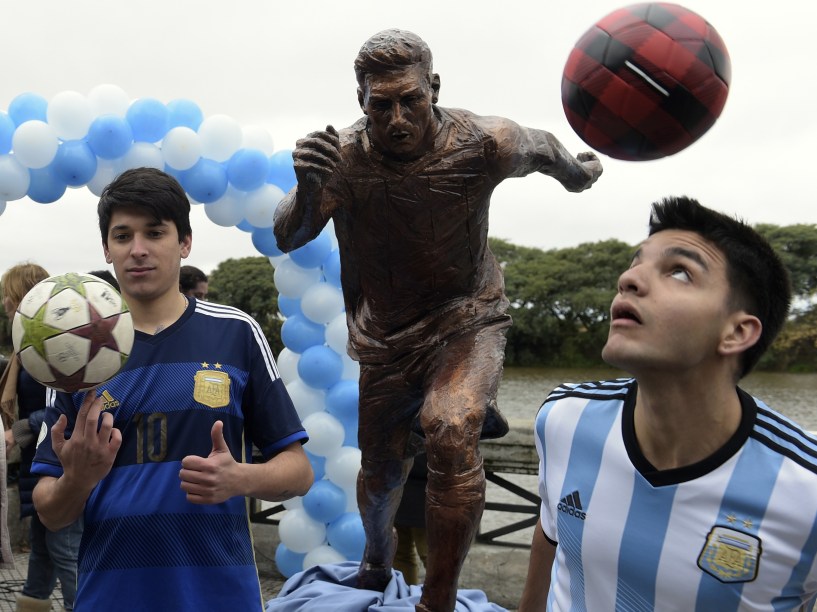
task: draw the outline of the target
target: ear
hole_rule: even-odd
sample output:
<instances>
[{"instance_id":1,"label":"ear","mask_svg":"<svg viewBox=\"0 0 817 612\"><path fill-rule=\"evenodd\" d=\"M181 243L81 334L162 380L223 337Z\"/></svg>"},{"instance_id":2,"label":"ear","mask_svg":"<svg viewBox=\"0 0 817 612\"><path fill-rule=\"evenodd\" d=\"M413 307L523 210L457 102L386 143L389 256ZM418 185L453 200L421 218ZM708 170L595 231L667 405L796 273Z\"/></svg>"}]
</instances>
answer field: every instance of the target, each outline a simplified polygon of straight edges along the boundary
<instances>
[{"instance_id":1,"label":"ear","mask_svg":"<svg viewBox=\"0 0 817 612\"><path fill-rule=\"evenodd\" d=\"M758 318L743 311L738 311L731 316L728 322L723 336L719 345L719 352L723 355L738 355L744 352L756 344L759 339L762 332L762 324Z\"/></svg>"},{"instance_id":2,"label":"ear","mask_svg":"<svg viewBox=\"0 0 817 612\"><path fill-rule=\"evenodd\" d=\"M106 263L111 264L112 264L112 260L107 244L103 241L102 243L104 256L105 258Z\"/></svg>"},{"instance_id":3,"label":"ear","mask_svg":"<svg viewBox=\"0 0 817 612\"><path fill-rule=\"evenodd\" d=\"M435 73L431 77L432 97L432 103L436 104L438 100L440 87L440 78L439 74Z\"/></svg>"},{"instance_id":4,"label":"ear","mask_svg":"<svg viewBox=\"0 0 817 612\"><path fill-rule=\"evenodd\" d=\"M365 101L364 93L362 89L363 88L358 87L357 92L358 101L361 109L365 115L367 114L365 109L364 106L364 99Z\"/></svg>"},{"instance_id":5,"label":"ear","mask_svg":"<svg viewBox=\"0 0 817 612\"><path fill-rule=\"evenodd\" d=\"M186 259L189 255L191 251L192 247L192 233L183 239L180 243L180 253L182 259Z\"/></svg>"}]
</instances>

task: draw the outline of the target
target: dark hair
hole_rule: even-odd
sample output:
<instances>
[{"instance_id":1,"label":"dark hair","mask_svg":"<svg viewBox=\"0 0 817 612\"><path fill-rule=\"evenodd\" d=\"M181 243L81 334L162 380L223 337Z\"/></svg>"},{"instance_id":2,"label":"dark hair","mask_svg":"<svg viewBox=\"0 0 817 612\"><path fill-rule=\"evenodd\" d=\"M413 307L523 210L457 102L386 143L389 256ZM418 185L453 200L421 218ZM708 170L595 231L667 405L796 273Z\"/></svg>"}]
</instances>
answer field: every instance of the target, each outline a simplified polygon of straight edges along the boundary
<instances>
[{"instance_id":1,"label":"dark hair","mask_svg":"<svg viewBox=\"0 0 817 612\"><path fill-rule=\"evenodd\" d=\"M375 34L366 41L361 48L354 62L354 68L358 84L361 89L365 86L366 76L370 74L383 74L396 68L420 64L428 67L429 82L432 82L433 63L431 50L421 38L412 32L396 29L388 29Z\"/></svg>"},{"instance_id":2,"label":"dark hair","mask_svg":"<svg viewBox=\"0 0 817 612\"><path fill-rule=\"evenodd\" d=\"M741 378L749 373L780 331L788 315L792 293L789 273L772 247L758 232L741 220L704 207L696 200L685 197L670 197L653 204L649 225L649 235L672 229L694 232L717 247L726 259L726 273L733 307L744 310L758 318L762 325L761 335L757 342L742 354Z\"/></svg>"},{"instance_id":3,"label":"dark hair","mask_svg":"<svg viewBox=\"0 0 817 612\"><path fill-rule=\"evenodd\" d=\"M195 289L199 282L208 282L208 277L204 272L194 266L186 265L180 268L180 281L179 279L180 291L185 294Z\"/></svg>"},{"instance_id":4,"label":"dark hair","mask_svg":"<svg viewBox=\"0 0 817 612\"><path fill-rule=\"evenodd\" d=\"M111 285L118 291L120 291L120 287L118 282L114 275L108 270L102 269L104 270L97 270L88 272L88 274L98 277L107 282Z\"/></svg>"},{"instance_id":5,"label":"dark hair","mask_svg":"<svg viewBox=\"0 0 817 612\"><path fill-rule=\"evenodd\" d=\"M137 168L128 170L121 174L102 191L97 210L102 240L106 247L111 217L116 210L123 209L138 210L151 216L156 221L172 221L177 229L179 240L183 240L192 234L189 218L190 204L184 190L175 178L160 170L153 168Z\"/></svg>"}]
</instances>

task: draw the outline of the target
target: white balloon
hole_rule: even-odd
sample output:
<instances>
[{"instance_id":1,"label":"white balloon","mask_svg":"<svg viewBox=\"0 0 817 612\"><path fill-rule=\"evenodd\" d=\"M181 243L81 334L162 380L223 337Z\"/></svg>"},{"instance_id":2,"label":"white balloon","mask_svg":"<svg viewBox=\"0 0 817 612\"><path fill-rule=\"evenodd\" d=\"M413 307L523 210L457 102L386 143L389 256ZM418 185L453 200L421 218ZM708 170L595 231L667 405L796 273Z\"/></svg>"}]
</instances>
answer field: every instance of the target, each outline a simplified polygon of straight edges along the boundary
<instances>
[{"instance_id":1,"label":"white balloon","mask_svg":"<svg viewBox=\"0 0 817 612\"><path fill-rule=\"evenodd\" d=\"M286 388L301 421L313 414L325 411L325 392L308 386L302 379L298 378L290 382L285 384Z\"/></svg>"},{"instance_id":2,"label":"white balloon","mask_svg":"<svg viewBox=\"0 0 817 612\"><path fill-rule=\"evenodd\" d=\"M345 435L344 427L339 420L330 414L322 411L310 415L301 421L309 437L309 441L305 443L304 448L315 455L328 456L338 451L342 446Z\"/></svg>"},{"instance_id":3,"label":"white balloon","mask_svg":"<svg viewBox=\"0 0 817 612\"><path fill-rule=\"evenodd\" d=\"M282 502L283 507L288 510L303 508L303 496L296 496Z\"/></svg>"},{"instance_id":4,"label":"white balloon","mask_svg":"<svg viewBox=\"0 0 817 612\"><path fill-rule=\"evenodd\" d=\"M281 295L293 298L300 298L307 289L320 281L321 273L320 268L304 269L289 258L279 263L275 268L274 277L275 285Z\"/></svg>"},{"instance_id":5,"label":"white balloon","mask_svg":"<svg viewBox=\"0 0 817 612\"><path fill-rule=\"evenodd\" d=\"M11 155L0 155L0 200L8 202L19 199L25 196L30 185L30 172Z\"/></svg>"},{"instance_id":6,"label":"white balloon","mask_svg":"<svg viewBox=\"0 0 817 612\"><path fill-rule=\"evenodd\" d=\"M241 148L252 149L256 149L261 151L269 157L275 152L273 139L269 132L263 127L257 125L243 126L242 133L242 141Z\"/></svg>"},{"instance_id":7,"label":"white balloon","mask_svg":"<svg viewBox=\"0 0 817 612\"><path fill-rule=\"evenodd\" d=\"M344 489L350 489L356 487L357 479L361 464L361 451L357 448L350 446L344 446L326 458L325 466L326 476L331 482Z\"/></svg>"},{"instance_id":8,"label":"white balloon","mask_svg":"<svg viewBox=\"0 0 817 612\"><path fill-rule=\"evenodd\" d=\"M360 375L360 366L358 362L352 359L345 353L341 355L342 359L343 369L341 377L344 380L358 380Z\"/></svg>"},{"instance_id":9,"label":"white balloon","mask_svg":"<svg viewBox=\"0 0 817 612\"><path fill-rule=\"evenodd\" d=\"M177 170L186 170L193 167L201 158L203 147L198 133L188 127L180 126L172 129L164 136L161 147L164 158L168 166Z\"/></svg>"},{"instance_id":10,"label":"white balloon","mask_svg":"<svg viewBox=\"0 0 817 612\"><path fill-rule=\"evenodd\" d=\"M323 544L313 549L306 554L303 561L303 569L305 570L318 565L340 563L346 561L345 556L327 544Z\"/></svg>"},{"instance_id":11,"label":"white balloon","mask_svg":"<svg viewBox=\"0 0 817 612\"><path fill-rule=\"evenodd\" d=\"M348 333L348 327L344 311L333 318L327 325L325 333L326 344L337 353L342 356L346 355L347 351Z\"/></svg>"},{"instance_id":12,"label":"white balloon","mask_svg":"<svg viewBox=\"0 0 817 612\"><path fill-rule=\"evenodd\" d=\"M299 377L297 369L300 354L296 353L288 348L285 347L280 353L277 359L278 370L280 377L286 385L298 379Z\"/></svg>"},{"instance_id":13,"label":"white balloon","mask_svg":"<svg viewBox=\"0 0 817 612\"><path fill-rule=\"evenodd\" d=\"M95 196L101 196L102 192L107 185L114 180L119 173L119 164L118 160L108 160L98 159L97 165L97 169L93 178L88 182L87 187Z\"/></svg>"},{"instance_id":14,"label":"white balloon","mask_svg":"<svg viewBox=\"0 0 817 612\"><path fill-rule=\"evenodd\" d=\"M161 151L154 143L141 142L134 142L126 154L117 160L120 172L130 169L143 167L147 167L162 170L164 169L164 159Z\"/></svg>"},{"instance_id":15,"label":"white balloon","mask_svg":"<svg viewBox=\"0 0 817 612\"><path fill-rule=\"evenodd\" d=\"M245 213L245 217L248 222L255 227L260 228L272 227L273 223L273 217L278 204L285 195L281 189L274 185L270 184L264 184L263 186L253 191L248 193Z\"/></svg>"},{"instance_id":16,"label":"white balloon","mask_svg":"<svg viewBox=\"0 0 817 612\"><path fill-rule=\"evenodd\" d=\"M58 137L64 140L77 140L85 137L94 118L90 103L86 97L75 91L65 91L54 96L48 104L46 111L47 121L53 128Z\"/></svg>"},{"instance_id":17,"label":"white balloon","mask_svg":"<svg viewBox=\"0 0 817 612\"><path fill-rule=\"evenodd\" d=\"M23 123L16 128L12 137L12 148L15 158L24 166L34 169L44 168L52 162L57 152L59 140L53 127L43 121L31 120Z\"/></svg>"},{"instance_id":18,"label":"white balloon","mask_svg":"<svg viewBox=\"0 0 817 612\"><path fill-rule=\"evenodd\" d=\"M356 484L354 485L343 489L346 496L346 505L345 512L359 512L359 508L357 502L357 488Z\"/></svg>"},{"instance_id":19,"label":"white balloon","mask_svg":"<svg viewBox=\"0 0 817 612\"><path fill-rule=\"evenodd\" d=\"M117 86L112 84L102 84L93 88L88 95L88 100L93 115L97 117L102 115L109 114L121 117L125 117L130 103L130 99L124 90Z\"/></svg>"},{"instance_id":20,"label":"white balloon","mask_svg":"<svg viewBox=\"0 0 817 612\"><path fill-rule=\"evenodd\" d=\"M205 204L204 210L207 217L216 224L225 227L235 226L244 219L244 214L246 194L228 185L227 189L224 195L216 201Z\"/></svg>"},{"instance_id":21,"label":"white balloon","mask_svg":"<svg viewBox=\"0 0 817 612\"><path fill-rule=\"evenodd\" d=\"M241 146L243 135L242 129L238 122L226 115L213 115L203 120L198 130L203 149L202 156L220 162L228 160Z\"/></svg>"},{"instance_id":22,"label":"white balloon","mask_svg":"<svg viewBox=\"0 0 817 612\"><path fill-rule=\"evenodd\" d=\"M281 541L289 550L298 553L306 553L324 543L326 538L326 525L310 518L303 508L295 508L284 513L278 525L278 530Z\"/></svg>"},{"instance_id":23,"label":"white balloon","mask_svg":"<svg viewBox=\"0 0 817 612\"><path fill-rule=\"evenodd\" d=\"M284 254L277 256L272 256L268 257L268 258L274 270L276 268L284 261L290 259L288 254Z\"/></svg>"},{"instance_id":24,"label":"white balloon","mask_svg":"<svg viewBox=\"0 0 817 612\"><path fill-rule=\"evenodd\" d=\"M0 215L1 215L5 212L7 204L5 201L1 200L0 201Z\"/></svg>"},{"instance_id":25,"label":"white balloon","mask_svg":"<svg viewBox=\"0 0 817 612\"><path fill-rule=\"evenodd\" d=\"M310 320L316 323L327 324L344 311L344 304L342 292L337 288L325 282L320 282L313 285L305 290L301 299L301 309L304 315ZM345 349L336 352L340 354L345 353Z\"/></svg>"}]
</instances>

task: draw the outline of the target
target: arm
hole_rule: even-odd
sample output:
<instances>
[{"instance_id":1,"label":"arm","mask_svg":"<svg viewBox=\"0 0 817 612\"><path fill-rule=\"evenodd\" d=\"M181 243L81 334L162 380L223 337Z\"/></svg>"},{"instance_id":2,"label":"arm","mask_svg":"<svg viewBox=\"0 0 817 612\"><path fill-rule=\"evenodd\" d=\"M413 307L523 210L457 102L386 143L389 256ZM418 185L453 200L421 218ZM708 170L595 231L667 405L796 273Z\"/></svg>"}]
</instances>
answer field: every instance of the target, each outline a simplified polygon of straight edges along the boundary
<instances>
[{"instance_id":1,"label":"arm","mask_svg":"<svg viewBox=\"0 0 817 612\"><path fill-rule=\"evenodd\" d=\"M325 187L340 160L340 142L338 132L331 126L327 126L326 130L311 133L305 138L299 140L293 153L294 168L298 185L280 201L274 216L274 232L279 248L286 253L305 244L314 238L327 223L332 212L330 203L325 199Z\"/></svg>"},{"instance_id":2,"label":"arm","mask_svg":"<svg viewBox=\"0 0 817 612\"><path fill-rule=\"evenodd\" d=\"M556 547L546 539L540 520L535 526L530 556L528 573L518 610L520 612L538 612L546 609L547 599L550 587L551 570L556 554Z\"/></svg>"},{"instance_id":3,"label":"arm","mask_svg":"<svg viewBox=\"0 0 817 612\"><path fill-rule=\"evenodd\" d=\"M239 463L235 461L224 438L222 421L217 421L211 431L213 449L207 458L189 455L183 459L180 473L181 487L190 502L200 504L217 504L235 496L247 496L270 501L281 501L306 494L314 479L311 465L300 443L295 441L263 464Z\"/></svg>"},{"instance_id":4,"label":"arm","mask_svg":"<svg viewBox=\"0 0 817 612\"><path fill-rule=\"evenodd\" d=\"M33 492L34 505L43 523L48 529L55 531L76 521L83 512L86 501L97 484L110 472L122 441L121 432L113 426L113 416L106 412L99 421L103 405L102 398L88 392L78 413L72 436L66 441L65 432L69 420L63 413L52 427L50 432L52 447L63 468L63 474L58 478L46 476L40 478Z\"/></svg>"}]
</instances>

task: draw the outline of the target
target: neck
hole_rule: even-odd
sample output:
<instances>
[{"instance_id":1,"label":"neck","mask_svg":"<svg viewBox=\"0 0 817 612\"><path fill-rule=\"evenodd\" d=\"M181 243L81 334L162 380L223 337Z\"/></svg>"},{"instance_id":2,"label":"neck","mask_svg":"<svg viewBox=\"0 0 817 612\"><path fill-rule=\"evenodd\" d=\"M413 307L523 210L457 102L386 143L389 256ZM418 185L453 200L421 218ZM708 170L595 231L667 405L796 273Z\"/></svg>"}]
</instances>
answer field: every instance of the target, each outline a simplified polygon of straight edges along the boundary
<instances>
[{"instance_id":1,"label":"neck","mask_svg":"<svg viewBox=\"0 0 817 612\"><path fill-rule=\"evenodd\" d=\"M185 311L188 303L188 299L178 292L171 292L161 298L149 301L142 301L138 299L134 299L129 296L124 296L130 310L135 329L144 333L152 335L159 333L177 321Z\"/></svg>"},{"instance_id":2,"label":"neck","mask_svg":"<svg viewBox=\"0 0 817 612\"><path fill-rule=\"evenodd\" d=\"M677 376L672 380L639 382L634 418L636 438L643 455L655 468L662 470L683 467L696 463L708 457L725 445L738 429L742 416L742 409L735 385L729 377L720 378L722 382L681 380Z\"/></svg>"}]
</instances>

